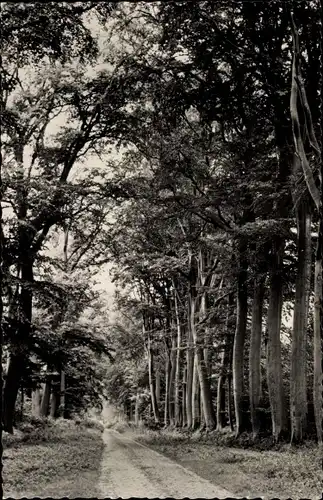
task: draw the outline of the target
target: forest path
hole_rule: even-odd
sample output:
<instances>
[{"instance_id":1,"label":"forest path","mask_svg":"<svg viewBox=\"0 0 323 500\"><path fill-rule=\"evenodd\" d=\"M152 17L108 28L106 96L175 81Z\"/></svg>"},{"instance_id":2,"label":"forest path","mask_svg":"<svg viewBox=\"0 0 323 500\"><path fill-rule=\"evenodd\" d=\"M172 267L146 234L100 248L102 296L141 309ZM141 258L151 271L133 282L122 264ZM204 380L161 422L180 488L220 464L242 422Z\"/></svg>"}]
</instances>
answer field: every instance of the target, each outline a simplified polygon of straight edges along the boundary
<instances>
[{"instance_id":1,"label":"forest path","mask_svg":"<svg viewBox=\"0 0 323 500\"><path fill-rule=\"evenodd\" d=\"M112 430L105 430L103 436L105 447L101 464L101 471L99 487L100 494L99 498L127 498L131 497L150 498L218 498L235 498L233 494L222 488L216 486L180 465L151 449L119 434Z\"/></svg>"}]
</instances>

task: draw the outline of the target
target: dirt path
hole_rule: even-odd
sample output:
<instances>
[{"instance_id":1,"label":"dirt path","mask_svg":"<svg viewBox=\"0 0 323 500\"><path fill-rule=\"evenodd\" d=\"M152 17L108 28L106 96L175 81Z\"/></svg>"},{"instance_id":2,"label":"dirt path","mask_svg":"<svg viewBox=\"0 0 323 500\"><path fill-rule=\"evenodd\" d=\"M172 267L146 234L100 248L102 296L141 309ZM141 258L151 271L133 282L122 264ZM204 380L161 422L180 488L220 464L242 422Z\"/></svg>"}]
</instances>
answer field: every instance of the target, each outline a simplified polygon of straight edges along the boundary
<instances>
[{"instance_id":1,"label":"dirt path","mask_svg":"<svg viewBox=\"0 0 323 500\"><path fill-rule=\"evenodd\" d=\"M127 498L131 497L152 498L220 498L235 497L230 492L214 485L201 477L153 450L142 445L111 430L105 430L103 437L106 446L103 454L99 487L100 498Z\"/></svg>"}]
</instances>

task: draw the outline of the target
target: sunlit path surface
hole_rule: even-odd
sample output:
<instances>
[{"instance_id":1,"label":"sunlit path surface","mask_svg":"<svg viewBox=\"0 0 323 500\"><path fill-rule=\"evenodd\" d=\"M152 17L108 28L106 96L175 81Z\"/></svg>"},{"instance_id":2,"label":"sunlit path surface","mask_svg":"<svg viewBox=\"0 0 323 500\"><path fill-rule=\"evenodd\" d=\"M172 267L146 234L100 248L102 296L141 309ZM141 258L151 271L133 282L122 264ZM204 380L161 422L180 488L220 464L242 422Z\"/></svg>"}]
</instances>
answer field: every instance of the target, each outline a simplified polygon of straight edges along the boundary
<instances>
[{"instance_id":1,"label":"sunlit path surface","mask_svg":"<svg viewBox=\"0 0 323 500\"><path fill-rule=\"evenodd\" d=\"M221 498L234 497L230 492L211 483L156 452L131 440L119 435L115 431L105 430L104 437L106 447L103 456L99 489L100 489L100 498L127 498L131 497L152 498Z\"/></svg>"}]
</instances>

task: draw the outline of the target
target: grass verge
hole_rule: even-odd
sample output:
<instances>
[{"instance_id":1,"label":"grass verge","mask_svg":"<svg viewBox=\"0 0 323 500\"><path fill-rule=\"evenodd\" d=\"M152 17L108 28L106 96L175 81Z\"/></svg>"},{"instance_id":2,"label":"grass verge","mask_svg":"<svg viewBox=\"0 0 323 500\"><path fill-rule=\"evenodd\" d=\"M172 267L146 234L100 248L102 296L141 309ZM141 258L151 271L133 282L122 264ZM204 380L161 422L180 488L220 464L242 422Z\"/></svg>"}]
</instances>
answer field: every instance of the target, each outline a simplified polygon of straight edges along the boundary
<instances>
[{"instance_id":1,"label":"grass verge","mask_svg":"<svg viewBox=\"0 0 323 500\"><path fill-rule=\"evenodd\" d=\"M3 455L2 460L3 468L2 472L4 497L18 498L25 497L29 498L38 497L61 498L65 497L72 498L94 498L98 496L97 488L99 480L100 464L104 445L102 439L103 426L89 421L68 421L60 419L56 421L36 421L22 425L13 436L4 433L2 441L3 449Z\"/></svg>"},{"instance_id":2,"label":"grass verge","mask_svg":"<svg viewBox=\"0 0 323 500\"><path fill-rule=\"evenodd\" d=\"M263 442L258 443L258 447L245 449L241 448L241 442L246 441L246 436L237 442L235 447L230 446L234 442L232 433L223 434L211 433L207 436L197 432L189 435L178 431L157 431L141 430L134 432L133 437L140 442L167 456L206 479L229 490L239 497L262 497L266 499L278 498L282 499L293 498L321 499L323 489L322 484L322 459L320 450L313 444L308 444L297 448L287 445L271 446L271 449L265 449L267 445Z\"/></svg>"}]
</instances>

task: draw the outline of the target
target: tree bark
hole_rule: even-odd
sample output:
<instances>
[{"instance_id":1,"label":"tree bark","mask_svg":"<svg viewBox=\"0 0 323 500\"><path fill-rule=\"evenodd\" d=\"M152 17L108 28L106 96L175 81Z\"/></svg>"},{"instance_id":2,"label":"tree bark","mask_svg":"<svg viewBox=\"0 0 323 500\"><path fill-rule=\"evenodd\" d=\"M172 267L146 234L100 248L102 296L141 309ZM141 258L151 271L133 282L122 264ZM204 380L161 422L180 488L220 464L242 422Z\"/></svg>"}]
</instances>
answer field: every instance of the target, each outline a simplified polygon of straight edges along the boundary
<instances>
[{"instance_id":1,"label":"tree bark","mask_svg":"<svg viewBox=\"0 0 323 500\"><path fill-rule=\"evenodd\" d=\"M272 434L277 442L286 429L286 417L282 375L281 350L280 330L281 326L281 318L283 297L282 280L281 274L284 250L284 241L280 238L276 237L273 242L272 249L272 264L270 274L270 291L267 322L268 337L267 344L267 377L272 423Z\"/></svg>"},{"instance_id":2,"label":"tree bark","mask_svg":"<svg viewBox=\"0 0 323 500\"><path fill-rule=\"evenodd\" d=\"M60 386L60 396L59 415L63 418L65 418L66 412L66 378L65 371L61 369Z\"/></svg>"},{"instance_id":3,"label":"tree bark","mask_svg":"<svg viewBox=\"0 0 323 500\"><path fill-rule=\"evenodd\" d=\"M175 426L175 386L176 364L176 338L172 333L172 344L170 356L170 360L171 366L169 382L169 417L170 425Z\"/></svg>"},{"instance_id":4,"label":"tree bark","mask_svg":"<svg viewBox=\"0 0 323 500\"><path fill-rule=\"evenodd\" d=\"M50 414L51 418L56 418L58 410L59 404L59 391L56 387L52 387L52 391L50 401Z\"/></svg>"},{"instance_id":5,"label":"tree bark","mask_svg":"<svg viewBox=\"0 0 323 500\"><path fill-rule=\"evenodd\" d=\"M194 300L190 300L190 323L187 332L188 337L187 346L187 361L186 384L186 404L187 426L189 428L191 428L193 423L193 414L192 403L193 405L192 396L193 380L194 358L194 352L192 332L192 323L194 322L195 308L195 304Z\"/></svg>"},{"instance_id":6,"label":"tree bark","mask_svg":"<svg viewBox=\"0 0 323 500\"><path fill-rule=\"evenodd\" d=\"M139 426L139 412L140 398L139 393L136 394L135 407L135 426Z\"/></svg>"},{"instance_id":7,"label":"tree bark","mask_svg":"<svg viewBox=\"0 0 323 500\"><path fill-rule=\"evenodd\" d=\"M311 268L311 213L309 203L305 200L301 201L297 210L298 240L298 268L297 272L292 340L291 357L290 388L291 434L291 441L295 443L301 443L306 432L307 412L306 366L306 347L308 316L308 307L310 290Z\"/></svg>"},{"instance_id":8,"label":"tree bark","mask_svg":"<svg viewBox=\"0 0 323 500\"><path fill-rule=\"evenodd\" d=\"M322 447L323 415L323 309L322 291L323 289L322 262L323 246L323 217L321 213L318 232L318 240L316 249L315 264L314 289L314 357L314 368L313 391L314 408L316 428L318 442Z\"/></svg>"},{"instance_id":9,"label":"tree bark","mask_svg":"<svg viewBox=\"0 0 323 500\"><path fill-rule=\"evenodd\" d=\"M156 423L159 423L159 412L157 404L155 389L154 380L154 365L153 352L151 346L150 334L148 332L148 343L147 347L148 355L148 361L149 381L150 391L153 416Z\"/></svg>"},{"instance_id":10,"label":"tree bark","mask_svg":"<svg viewBox=\"0 0 323 500\"><path fill-rule=\"evenodd\" d=\"M45 384L43 384L43 393L41 402L40 415L44 417L47 417L49 411L49 407L51 390L51 379L48 377L46 380Z\"/></svg>"},{"instance_id":11,"label":"tree bark","mask_svg":"<svg viewBox=\"0 0 323 500\"><path fill-rule=\"evenodd\" d=\"M183 373L182 392L182 427L186 427L187 425L187 421L186 402L186 386L187 382L186 379L187 369L185 365L183 368Z\"/></svg>"},{"instance_id":12,"label":"tree bark","mask_svg":"<svg viewBox=\"0 0 323 500\"><path fill-rule=\"evenodd\" d=\"M160 393L161 385L160 387L161 377L160 368L160 364L159 362L156 366L156 390L155 388L156 394L156 401L158 409L160 408Z\"/></svg>"},{"instance_id":13,"label":"tree bark","mask_svg":"<svg viewBox=\"0 0 323 500\"><path fill-rule=\"evenodd\" d=\"M25 362L25 356L17 354L11 354L7 373L5 383L3 394L3 406L2 410L3 426L3 430L9 433L13 434L13 425L15 406L20 385L21 378L23 365Z\"/></svg>"},{"instance_id":14,"label":"tree bark","mask_svg":"<svg viewBox=\"0 0 323 500\"><path fill-rule=\"evenodd\" d=\"M243 367L245 338L246 334L247 316L247 262L245 256L246 249L240 242L239 247L239 265L237 291L237 309L236 326L233 349L233 361L232 365L233 373L233 390L236 424L236 434L237 436L246 429L243 404L244 388L244 372Z\"/></svg>"},{"instance_id":15,"label":"tree bark","mask_svg":"<svg viewBox=\"0 0 323 500\"><path fill-rule=\"evenodd\" d=\"M166 353L166 358L165 379L165 397L164 418L164 425L166 428L169 422L169 391L170 371L171 371L170 354L167 348L166 347L167 352Z\"/></svg>"},{"instance_id":16,"label":"tree bark","mask_svg":"<svg viewBox=\"0 0 323 500\"><path fill-rule=\"evenodd\" d=\"M200 387L198 371L197 364L197 358L195 353L194 359L193 374L192 397L192 428L193 430L197 429L200 425Z\"/></svg>"},{"instance_id":17,"label":"tree bark","mask_svg":"<svg viewBox=\"0 0 323 500\"><path fill-rule=\"evenodd\" d=\"M228 299L225 330L226 334L224 346L222 351L221 360L221 369L218 381L217 392L217 430L220 432L225 425L226 403L226 399L225 382L228 381L228 374L231 369L232 357L232 350L233 346L231 330L230 323L231 309L233 298L231 293ZM229 418L230 423L233 420Z\"/></svg>"},{"instance_id":18,"label":"tree bark","mask_svg":"<svg viewBox=\"0 0 323 500\"><path fill-rule=\"evenodd\" d=\"M40 390L41 389L37 388L32 391L32 415L36 417L40 417L40 413L41 397Z\"/></svg>"},{"instance_id":19,"label":"tree bark","mask_svg":"<svg viewBox=\"0 0 323 500\"><path fill-rule=\"evenodd\" d=\"M178 307L177 292L176 288L174 286L174 299L176 319L177 329L177 346L176 357L175 380L175 426L179 426L181 422L180 423L181 418L180 403L181 367L181 359L182 337L182 333L181 329L179 311Z\"/></svg>"},{"instance_id":20,"label":"tree bark","mask_svg":"<svg viewBox=\"0 0 323 500\"><path fill-rule=\"evenodd\" d=\"M249 391L250 407L252 430L254 439L259 435L261 421L260 419L259 406L261 395L261 345L262 323L262 314L264 294L265 277L261 276L256 276L254 283L254 290L252 308L252 317L251 332L249 356Z\"/></svg>"}]
</instances>

